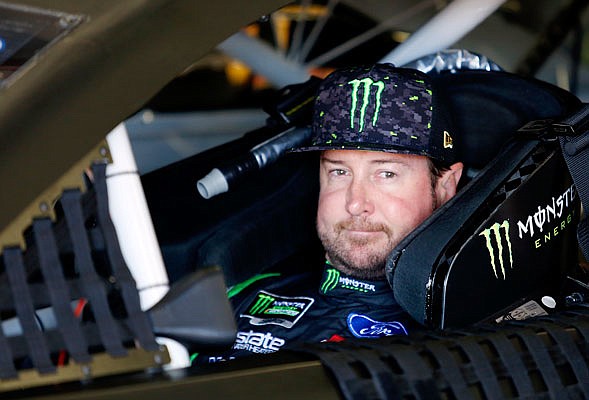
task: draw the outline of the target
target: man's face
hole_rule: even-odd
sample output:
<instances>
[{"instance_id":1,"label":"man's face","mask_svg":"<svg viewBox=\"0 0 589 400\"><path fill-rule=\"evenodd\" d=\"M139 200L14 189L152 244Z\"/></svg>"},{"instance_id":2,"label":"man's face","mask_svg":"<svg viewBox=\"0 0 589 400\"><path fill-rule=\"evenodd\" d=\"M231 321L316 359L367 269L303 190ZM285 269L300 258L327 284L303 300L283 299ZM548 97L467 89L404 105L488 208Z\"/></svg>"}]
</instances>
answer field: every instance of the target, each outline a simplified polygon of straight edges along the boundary
<instances>
[{"instance_id":1,"label":"man's face","mask_svg":"<svg viewBox=\"0 0 589 400\"><path fill-rule=\"evenodd\" d=\"M317 220L317 230L330 262L344 273L366 279L379 279L384 277L384 267L387 255L404 237L432 213L435 208L454 195L456 184L449 196L439 179L434 188L427 158L422 156L386 153L376 151L330 150L322 153L320 165L320 190Z\"/></svg>"}]
</instances>

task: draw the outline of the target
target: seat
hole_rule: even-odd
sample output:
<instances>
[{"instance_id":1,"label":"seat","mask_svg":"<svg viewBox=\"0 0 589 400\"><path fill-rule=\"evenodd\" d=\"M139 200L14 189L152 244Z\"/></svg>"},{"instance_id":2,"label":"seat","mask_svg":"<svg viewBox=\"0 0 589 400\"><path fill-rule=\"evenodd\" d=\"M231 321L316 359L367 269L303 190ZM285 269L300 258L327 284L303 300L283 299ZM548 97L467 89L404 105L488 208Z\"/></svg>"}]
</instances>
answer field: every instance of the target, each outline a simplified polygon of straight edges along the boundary
<instances>
[{"instance_id":1,"label":"seat","mask_svg":"<svg viewBox=\"0 0 589 400\"><path fill-rule=\"evenodd\" d=\"M320 249L320 244L315 231L315 218L318 190L317 157L313 154L298 154L285 157L271 167L246 177L226 193L206 200L199 195L195 183L214 166L245 153L252 147L275 134L270 127L246 135L240 139L148 174L141 178L170 280L174 282L196 270L212 266L219 266L223 269L227 285L232 286L276 265L292 261L299 268L310 267Z\"/></svg>"},{"instance_id":2,"label":"seat","mask_svg":"<svg viewBox=\"0 0 589 400\"><path fill-rule=\"evenodd\" d=\"M522 137L515 132L528 121L566 116L581 105L577 98L569 93L549 84L499 71L462 71L434 75L441 87L449 93L451 113L457 118L455 140L459 159L465 162L468 181L458 194L403 240L389 255L386 267L387 275L397 301L416 320L427 327L443 329L461 327L490 318L498 318L518 305L527 304L530 315L537 311L544 295L557 300L567 271L575 266L577 256L575 235L580 209L573 184L557 143Z\"/></svg>"}]
</instances>

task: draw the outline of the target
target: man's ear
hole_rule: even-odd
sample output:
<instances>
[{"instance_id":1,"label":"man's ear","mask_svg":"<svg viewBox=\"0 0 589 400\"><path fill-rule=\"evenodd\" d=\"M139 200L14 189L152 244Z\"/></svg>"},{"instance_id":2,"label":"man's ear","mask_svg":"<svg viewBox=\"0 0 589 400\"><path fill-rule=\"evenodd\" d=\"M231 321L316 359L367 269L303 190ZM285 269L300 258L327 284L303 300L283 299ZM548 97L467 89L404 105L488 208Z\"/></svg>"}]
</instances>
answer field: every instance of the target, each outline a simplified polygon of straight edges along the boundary
<instances>
[{"instance_id":1,"label":"man's ear","mask_svg":"<svg viewBox=\"0 0 589 400\"><path fill-rule=\"evenodd\" d=\"M436 187L436 191L438 198L439 205L443 204L453 197L456 193L458 183L461 177L463 169L463 164L459 162L450 166L448 170L442 172L442 176L438 180Z\"/></svg>"}]
</instances>

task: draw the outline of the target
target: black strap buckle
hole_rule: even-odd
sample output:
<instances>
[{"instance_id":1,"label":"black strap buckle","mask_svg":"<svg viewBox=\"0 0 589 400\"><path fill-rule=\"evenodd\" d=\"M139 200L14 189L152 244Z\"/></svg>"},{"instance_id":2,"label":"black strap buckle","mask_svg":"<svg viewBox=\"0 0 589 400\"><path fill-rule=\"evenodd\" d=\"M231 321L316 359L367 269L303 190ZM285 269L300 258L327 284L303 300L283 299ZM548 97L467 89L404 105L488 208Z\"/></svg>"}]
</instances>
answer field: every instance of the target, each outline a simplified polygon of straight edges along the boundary
<instances>
[{"instance_id":1,"label":"black strap buckle","mask_svg":"<svg viewBox=\"0 0 589 400\"><path fill-rule=\"evenodd\" d=\"M517 131L516 136L524 138L533 139L549 142L555 141L562 136L575 136L578 134L572 125L561 122L556 122L552 119L543 119L541 120L535 120L529 122L519 129Z\"/></svg>"}]
</instances>

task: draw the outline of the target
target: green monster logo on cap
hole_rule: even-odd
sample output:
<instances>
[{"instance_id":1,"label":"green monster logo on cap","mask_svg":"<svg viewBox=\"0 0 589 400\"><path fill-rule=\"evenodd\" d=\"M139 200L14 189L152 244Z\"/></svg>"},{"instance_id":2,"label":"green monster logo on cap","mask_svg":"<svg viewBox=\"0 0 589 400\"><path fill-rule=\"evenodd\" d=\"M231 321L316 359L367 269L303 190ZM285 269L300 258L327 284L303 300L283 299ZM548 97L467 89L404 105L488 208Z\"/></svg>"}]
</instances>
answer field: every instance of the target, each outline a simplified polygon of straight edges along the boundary
<instances>
[{"instance_id":1,"label":"green monster logo on cap","mask_svg":"<svg viewBox=\"0 0 589 400\"><path fill-rule=\"evenodd\" d=\"M359 89L361 85L363 88L362 103L359 112L359 132L362 132L364 128L364 121L367 108L370 102L371 87L375 85L376 89L375 98L376 105L374 114L372 120L372 126L375 126L378 119L381 103L381 95L385 87L385 83L382 81L374 81L370 78L364 78L363 80L355 79L347 83L352 85L352 103L350 111L350 116L351 128L354 129L354 119L358 103Z\"/></svg>"}]
</instances>

